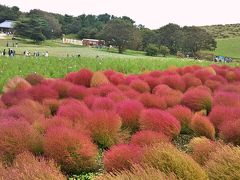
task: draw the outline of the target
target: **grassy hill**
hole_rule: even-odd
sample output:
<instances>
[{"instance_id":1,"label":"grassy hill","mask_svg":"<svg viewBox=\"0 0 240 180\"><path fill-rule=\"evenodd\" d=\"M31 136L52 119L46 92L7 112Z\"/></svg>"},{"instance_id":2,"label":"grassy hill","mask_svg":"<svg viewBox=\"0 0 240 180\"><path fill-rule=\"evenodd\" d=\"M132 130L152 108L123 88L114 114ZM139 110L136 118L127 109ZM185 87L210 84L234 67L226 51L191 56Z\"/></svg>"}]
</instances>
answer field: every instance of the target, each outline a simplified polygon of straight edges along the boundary
<instances>
[{"instance_id":1,"label":"grassy hill","mask_svg":"<svg viewBox=\"0 0 240 180\"><path fill-rule=\"evenodd\" d=\"M240 37L234 37L236 38L219 39L217 39L217 49L213 52L217 55L221 55L231 57L236 59L240 59Z\"/></svg>"},{"instance_id":2,"label":"grassy hill","mask_svg":"<svg viewBox=\"0 0 240 180\"><path fill-rule=\"evenodd\" d=\"M204 26L200 27L204 29L211 34L216 38L219 39L224 38L228 38L239 37L240 35L240 24L228 24L224 25L216 25Z\"/></svg>"}]
</instances>

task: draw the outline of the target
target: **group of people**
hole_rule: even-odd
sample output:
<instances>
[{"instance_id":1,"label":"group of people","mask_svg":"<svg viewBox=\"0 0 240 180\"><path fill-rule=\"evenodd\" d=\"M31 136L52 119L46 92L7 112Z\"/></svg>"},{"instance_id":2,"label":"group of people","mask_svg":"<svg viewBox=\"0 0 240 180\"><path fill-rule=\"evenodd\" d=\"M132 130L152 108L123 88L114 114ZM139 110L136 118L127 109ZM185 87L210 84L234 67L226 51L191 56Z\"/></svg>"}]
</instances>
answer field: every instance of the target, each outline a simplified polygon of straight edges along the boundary
<instances>
[{"instance_id":1,"label":"group of people","mask_svg":"<svg viewBox=\"0 0 240 180\"><path fill-rule=\"evenodd\" d=\"M7 49L9 50L4 49L0 54L0 55L5 56L14 57L16 55L16 51L14 49L10 48ZM33 54L34 57L39 57L41 56L48 57L49 55L48 51L42 53L42 55L39 51L35 51ZM28 57L32 56L31 52L27 50L26 49L23 53L24 56Z\"/></svg>"},{"instance_id":2,"label":"group of people","mask_svg":"<svg viewBox=\"0 0 240 180\"><path fill-rule=\"evenodd\" d=\"M31 56L31 52L27 50L25 50L23 54L23 55L28 57ZM38 51L35 51L33 54L34 57L40 57L41 55L42 54ZM44 52L43 51L42 56L48 57L49 55L48 51Z\"/></svg>"},{"instance_id":3,"label":"group of people","mask_svg":"<svg viewBox=\"0 0 240 180\"><path fill-rule=\"evenodd\" d=\"M14 50L10 48L9 48L7 52L6 49L3 50L2 55L4 56L9 55L7 56L11 57L15 56L15 52L16 54L15 50Z\"/></svg>"}]
</instances>

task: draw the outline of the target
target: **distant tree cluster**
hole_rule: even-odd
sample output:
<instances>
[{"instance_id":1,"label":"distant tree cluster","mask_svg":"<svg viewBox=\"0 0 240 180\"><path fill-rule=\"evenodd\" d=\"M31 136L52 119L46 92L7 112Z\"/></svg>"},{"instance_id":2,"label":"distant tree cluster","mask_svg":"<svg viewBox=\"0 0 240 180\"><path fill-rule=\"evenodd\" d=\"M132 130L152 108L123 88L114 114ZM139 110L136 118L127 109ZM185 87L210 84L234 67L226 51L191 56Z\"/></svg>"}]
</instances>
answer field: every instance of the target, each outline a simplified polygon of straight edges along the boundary
<instances>
[{"instance_id":1,"label":"distant tree cluster","mask_svg":"<svg viewBox=\"0 0 240 180\"><path fill-rule=\"evenodd\" d=\"M19 8L15 6L11 7L11 8L6 6L0 5L0 23L4 21L5 20L17 20L22 14L19 10Z\"/></svg>"},{"instance_id":2,"label":"distant tree cluster","mask_svg":"<svg viewBox=\"0 0 240 180\"><path fill-rule=\"evenodd\" d=\"M73 35L79 38L104 39L107 45L111 45L116 47L121 54L125 49L142 50L146 51L147 55L155 56L160 54L164 56L171 54L177 54L177 52L187 55L193 55L200 50L212 50L216 48L216 42L212 36L205 30L201 28L193 26L191 27L181 27L176 24L169 24L156 30L151 30L141 25L136 25L134 20L126 16L121 17L117 17L107 14L102 14L97 16L93 15L87 15L83 14L76 17L68 15L64 15L56 14L34 9L27 13L21 13L17 7L9 8L5 6L0 6L0 21L6 19L17 20L15 28L15 34L19 36L32 39L38 43L47 39L57 38L62 36L62 34L69 35Z\"/></svg>"}]
</instances>

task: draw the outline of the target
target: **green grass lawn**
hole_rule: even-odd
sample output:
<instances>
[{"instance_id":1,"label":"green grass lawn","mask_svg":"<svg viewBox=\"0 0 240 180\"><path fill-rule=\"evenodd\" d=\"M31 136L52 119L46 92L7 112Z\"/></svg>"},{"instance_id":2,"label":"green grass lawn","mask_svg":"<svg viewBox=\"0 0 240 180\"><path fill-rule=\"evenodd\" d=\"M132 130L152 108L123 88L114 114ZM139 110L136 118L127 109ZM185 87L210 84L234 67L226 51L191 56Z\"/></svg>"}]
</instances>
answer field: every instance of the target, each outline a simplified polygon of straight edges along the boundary
<instances>
[{"instance_id":1,"label":"green grass lawn","mask_svg":"<svg viewBox=\"0 0 240 180\"><path fill-rule=\"evenodd\" d=\"M239 59L240 61L240 37L235 37L237 38L218 39L217 42L217 49L213 52L217 55L219 55L231 57L237 59Z\"/></svg>"}]
</instances>

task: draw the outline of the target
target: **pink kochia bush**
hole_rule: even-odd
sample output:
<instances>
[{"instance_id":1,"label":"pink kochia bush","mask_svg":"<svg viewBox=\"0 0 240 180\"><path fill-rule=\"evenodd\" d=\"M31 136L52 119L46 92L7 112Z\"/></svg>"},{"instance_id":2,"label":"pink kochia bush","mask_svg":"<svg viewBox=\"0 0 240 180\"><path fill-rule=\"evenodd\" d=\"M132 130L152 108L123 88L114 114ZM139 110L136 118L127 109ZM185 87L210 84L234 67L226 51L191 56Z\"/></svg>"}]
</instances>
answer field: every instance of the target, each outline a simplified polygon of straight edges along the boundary
<instances>
[{"instance_id":1,"label":"pink kochia bush","mask_svg":"<svg viewBox=\"0 0 240 180\"><path fill-rule=\"evenodd\" d=\"M32 98L37 101L41 102L44 100L42 99L50 98L54 99L58 98L58 92L52 88L46 85L44 85L40 84L40 85L33 86L33 87L29 89L29 93Z\"/></svg>"},{"instance_id":2,"label":"pink kochia bush","mask_svg":"<svg viewBox=\"0 0 240 180\"><path fill-rule=\"evenodd\" d=\"M73 124L74 125L81 124L82 126L85 122L85 121L89 119L91 112L85 104L79 101L75 100L71 100L67 101L61 105L59 107L57 112L57 116L61 117L65 117L71 120Z\"/></svg>"},{"instance_id":3,"label":"pink kochia bush","mask_svg":"<svg viewBox=\"0 0 240 180\"><path fill-rule=\"evenodd\" d=\"M165 84L169 86L170 88L184 92L186 88L186 85L184 81L180 75L166 75L162 77L161 80L162 84Z\"/></svg>"},{"instance_id":4,"label":"pink kochia bush","mask_svg":"<svg viewBox=\"0 0 240 180\"><path fill-rule=\"evenodd\" d=\"M194 111L207 110L207 112L211 112L210 111L212 107L212 97L209 91L206 90L202 88L196 87L197 88L190 89L183 95L182 100L182 105L184 105L188 107L192 110Z\"/></svg>"},{"instance_id":5,"label":"pink kochia bush","mask_svg":"<svg viewBox=\"0 0 240 180\"><path fill-rule=\"evenodd\" d=\"M233 107L219 106L215 106L210 113L209 116L210 121L211 121L218 130L222 123L226 122L225 124L229 123L227 122L237 121L239 119L240 115L240 107Z\"/></svg>"},{"instance_id":6,"label":"pink kochia bush","mask_svg":"<svg viewBox=\"0 0 240 180\"><path fill-rule=\"evenodd\" d=\"M138 146L132 145L121 144L113 146L110 150L109 150L104 153L104 156L103 161L105 169L109 172L114 171L118 171L126 169L126 170L131 168L133 163L134 164L139 163L141 159L142 149Z\"/></svg>"},{"instance_id":7,"label":"pink kochia bush","mask_svg":"<svg viewBox=\"0 0 240 180\"><path fill-rule=\"evenodd\" d=\"M86 172L94 170L97 166L97 162L96 160L98 153L97 148L91 141L89 137L78 131L64 127L51 127L47 132L44 138L44 152L46 157L51 158L61 165L61 169L65 172L69 174L77 174L82 172Z\"/></svg>"},{"instance_id":8,"label":"pink kochia bush","mask_svg":"<svg viewBox=\"0 0 240 180\"><path fill-rule=\"evenodd\" d=\"M115 104L113 100L107 97L98 97L96 98L95 98L93 103L92 105L92 109L93 111L100 110L106 110L106 111L110 110L110 111L115 109Z\"/></svg>"},{"instance_id":9,"label":"pink kochia bush","mask_svg":"<svg viewBox=\"0 0 240 180\"><path fill-rule=\"evenodd\" d=\"M118 104L116 109L117 109L118 114L121 116L122 120L122 126L126 128L128 128L133 132L134 132L139 129L139 121L140 113L144 108L142 104L139 101L135 100L125 100Z\"/></svg>"},{"instance_id":10,"label":"pink kochia bush","mask_svg":"<svg viewBox=\"0 0 240 180\"><path fill-rule=\"evenodd\" d=\"M162 97L160 97L156 95L148 93L143 93L139 98L140 102L142 102L142 103L146 108L150 108L165 109L167 108L167 104L164 98Z\"/></svg>"},{"instance_id":11,"label":"pink kochia bush","mask_svg":"<svg viewBox=\"0 0 240 180\"><path fill-rule=\"evenodd\" d=\"M163 133L157 132L147 130L145 131L140 131L133 135L131 139L130 144L137 145L142 147L150 145L157 143L168 142L169 140L169 138L165 135Z\"/></svg>"},{"instance_id":12,"label":"pink kochia bush","mask_svg":"<svg viewBox=\"0 0 240 180\"><path fill-rule=\"evenodd\" d=\"M122 124L121 119L117 113L111 111L107 111L101 110L103 111L95 111L92 115L88 122L88 124L87 128L88 128L92 138L93 138L94 142L96 142L99 146L103 148L107 148L119 142L120 140L120 129Z\"/></svg>"},{"instance_id":13,"label":"pink kochia bush","mask_svg":"<svg viewBox=\"0 0 240 180\"><path fill-rule=\"evenodd\" d=\"M161 110L153 109L143 110L140 116L140 129L143 130L150 130L163 133L170 138L171 138L179 134L181 129L181 126L179 121L173 116L169 113Z\"/></svg>"},{"instance_id":14,"label":"pink kochia bush","mask_svg":"<svg viewBox=\"0 0 240 180\"><path fill-rule=\"evenodd\" d=\"M221 139L225 140L223 141L234 143L236 145L240 145L240 120L238 119L234 121L224 121L219 128L219 129L220 132L219 132Z\"/></svg>"}]
</instances>

